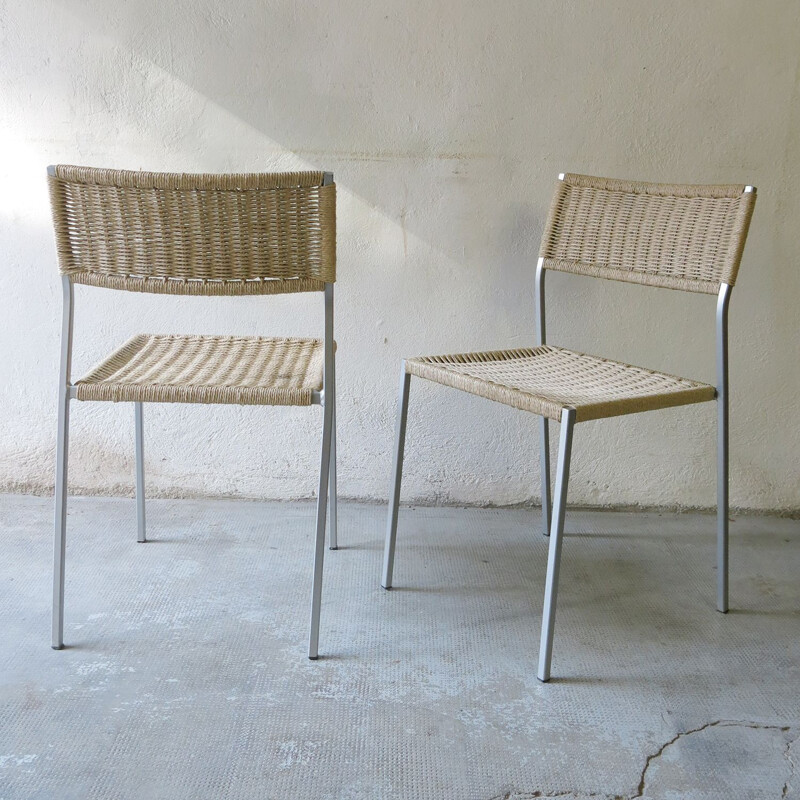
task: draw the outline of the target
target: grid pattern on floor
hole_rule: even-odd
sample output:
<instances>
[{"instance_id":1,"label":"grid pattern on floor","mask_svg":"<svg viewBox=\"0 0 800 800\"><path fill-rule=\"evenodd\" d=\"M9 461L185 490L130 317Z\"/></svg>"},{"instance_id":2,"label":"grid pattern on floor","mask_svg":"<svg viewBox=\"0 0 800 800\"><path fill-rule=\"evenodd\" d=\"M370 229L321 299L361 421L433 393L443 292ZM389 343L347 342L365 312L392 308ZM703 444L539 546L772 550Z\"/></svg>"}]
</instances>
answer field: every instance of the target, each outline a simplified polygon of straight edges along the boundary
<instances>
[{"instance_id":1,"label":"grid pattern on floor","mask_svg":"<svg viewBox=\"0 0 800 800\"><path fill-rule=\"evenodd\" d=\"M732 524L731 614L714 611L714 521L712 516L570 512L566 517L553 682L544 686L534 678L547 547L536 510L401 508L394 590L379 588L385 508L345 503L340 507L340 551L327 553L320 661L305 658L314 504L154 500L149 503L151 543L137 545L134 502L127 499L76 498L69 504L66 649L57 653L49 647L52 500L0 495L3 542L0 576L0 793L3 800L233 800L309 798L352 800L529 800L533 797L634 798L642 781L646 798L781 798L797 799L799 775L791 776L791 760L800 764L798 673L800 658L800 522L783 519L737 517Z\"/></svg>"}]
</instances>

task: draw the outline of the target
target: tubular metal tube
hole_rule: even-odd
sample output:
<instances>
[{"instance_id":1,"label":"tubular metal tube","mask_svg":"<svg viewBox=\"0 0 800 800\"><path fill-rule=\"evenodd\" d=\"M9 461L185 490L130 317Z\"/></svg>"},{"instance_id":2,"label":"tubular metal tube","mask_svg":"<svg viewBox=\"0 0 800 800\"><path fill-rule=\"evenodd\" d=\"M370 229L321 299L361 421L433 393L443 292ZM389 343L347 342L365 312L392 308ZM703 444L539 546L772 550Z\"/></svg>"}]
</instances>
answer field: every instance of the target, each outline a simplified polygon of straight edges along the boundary
<instances>
[{"instance_id":1,"label":"tubular metal tube","mask_svg":"<svg viewBox=\"0 0 800 800\"><path fill-rule=\"evenodd\" d=\"M542 417L540 424L541 435L540 440L540 464L541 486L542 520L543 532L545 536L549 535L552 512L550 482L549 425L547 417ZM545 286L545 271L542 258L538 258L534 285L536 313L536 345L540 346L546 343Z\"/></svg>"},{"instance_id":2,"label":"tubular metal tube","mask_svg":"<svg viewBox=\"0 0 800 800\"><path fill-rule=\"evenodd\" d=\"M537 676L544 683L550 679L550 675L559 574L562 540L566 506L573 430L576 414L575 409L567 408L562 412L557 471L556 475L555 500L549 546L545 593L542 621L539 660Z\"/></svg>"},{"instance_id":3,"label":"tubular metal tube","mask_svg":"<svg viewBox=\"0 0 800 800\"><path fill-rule=\"evenodd\" d=\"M63 301L58 410L57 450L55 488L54 563L52 624L52 648L63 649L65 562L68 481L68 457L70 385L74 309L73 286L68 276L62 276Z\"/></svg>"},{"instance_id":4,"label":"tubular metal tube","mask_svg":"<svg viewBox=\"0 0 800 800\"><path fill-rule=\"evenodd\" d=\"M729 491L729 401L728 378L728 310L731 288L728 284L722 284L718 297L716 316L717 366L717 515L717 609L724 613L728 611L729 532L728 527Z\"/></svg>"},{"instance_id":5,"label":"tubular metal tube","mask_svg":"<svg viewBox=\"0 0 800 800\"><path fill-rule=\"evenodd\" d=\"M542 517L543 535L549 536L552 512L550 481L549 425L549 420L545 417L541 417L540 422L540 430L541 434L540 451L541 491Z\"/></svg>"},{"instance_id":6,"label":"tubular metal tube","mask_svg":"<svg viewBox=\"0 0 800 800\"><path fill-rule=\"evenodd\" d=\"M543 263L544 258L539 258L537 264L534 288L536 312L536 342L537 346L545 345L546 341L545 304L545 276L546 272Z\"/></svg>"},{"instance_id":7,"label":"tubular metal tube","mask_svg":"<svg viewBox=\"0 0 800 800\"><path fill-rule=\"evenodd\" d=\"M312 591L312 602L308 658L315 660L318 656L323 569L325 545L325 538L328 483L330 463L331 423L332 410L329 404L323 407L323 431L320 473L317 505L315 551Z\"/></svg>"},{"instance_id":8,"label":"tubular metal tube","mask_svg":"<svg viewBox=\"0 0 800 800\"><path fill-rule=\"evenodd\" d=\"M137 540L141 543L146 542L145 492L144 473L143 418L143 406L141 402L134 403L135 411L135 439L136 461L136 495L137 517Z\"/></svg>"},{"instance_id":9,"label":"tubular metal tube","mask_svg":"<svg viewBox=\"0 0 800 800\"><path fill-rule=\"evenodd\" d=\"M308 658L314 660L318 658L318 652L325 540L327 506L328 502L328 486L331 458L331 440L333 409L334 404L329 401L328 382L332 380L334 367L333 322L333 284L325 283L325 343L323 385L323 397L328 399L327 403L323 398L323 427L321 460L317 501L316 531L309 645Z\"/></svg>"},{"instance_id":10,"label":"tubular metal tube","mask_svg":"<svg viewBox=\"0 0 800 800\"><path fill-rule=\"evenodd\" d=\"M331 360L331 368L329 382L326 386L325 399L329 398L331 406L331 442L329 476L329 520L328 525L329 547L332 551L338 549L337 477L336 466L336 424L335 357L335 347ZM333 309L331 305L331 318L333 313ZM331 337L334 334L331 329ZM333 289L331 284L331 294Z\"/></svg>"},{"instance_id":11,"label":"tubular metal tube","mask_svg":"<svg viewBox=\"0 0 800 800\"><path fill-rule=\"evenodd\" d=\"M401 367L401 376L396 425L395 446L390 493L382 579L381 583L384 589L390 589L392 585L394 556L399 508L407 417L411 374L406 372L404 360Z\"/></svg>"}]
</instances>

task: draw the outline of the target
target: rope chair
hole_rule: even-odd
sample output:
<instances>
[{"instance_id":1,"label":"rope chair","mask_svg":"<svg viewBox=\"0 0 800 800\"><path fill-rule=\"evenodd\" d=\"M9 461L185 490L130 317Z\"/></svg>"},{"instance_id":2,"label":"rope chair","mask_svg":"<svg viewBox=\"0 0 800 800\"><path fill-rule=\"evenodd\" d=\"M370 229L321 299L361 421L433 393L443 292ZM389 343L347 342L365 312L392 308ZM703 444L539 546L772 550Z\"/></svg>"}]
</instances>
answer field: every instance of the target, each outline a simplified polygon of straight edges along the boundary
<instances>
[{"instance_id":1,"label":"rope chair","mask_svg":"<svg viewBox=\"0 0 800 800\"><path fill-rule=\"evenodd\" d=\"M550 679L558 579L574 423L713 400L717 400L718 416L717 573L717 609L728 611L728 350L727 319L730 294L736 278L756 197L755 188L741 185L706 186L639 183L569 174L560 175L541 244L535 283L537 313L536 346L531 348L411 358L402 365L395 448L382 578L383 588L390 589L392 581L410 382L412 375L540 415L543 529L550 538L539 659L537 675L542 682ZM661 287L716 295L717 386L711 385L546 344L544 282L547 269ZM550 493L549 419L561 423L553 507Z\"/></svg>"},{"instance_id":2,"label":"rope chair","mask_svg":"<svg viewBox=\"0 0 800 800\"><path fill-rule=\"evenodd\" d=\"M48 167L48 180L63 294L55 511L55 539L52 647L63 648L69 409L71 400L132 402L135 408L137 541L146 542L143 443L143 404L152 402L262 405L323 406L322 452L317 509L309 658L317 658L326 518L330 502L329 545L336 549L335 398L335 346L333 336L333 308L336 261L336 189L331 173L315 172L211 175L149 173L66 166ZM324 292L324 339L223 336L135 335L77 381L70 379L75 284L137 292L205 296L245 296L300 292Z\"/></svg>"}]
</instances>

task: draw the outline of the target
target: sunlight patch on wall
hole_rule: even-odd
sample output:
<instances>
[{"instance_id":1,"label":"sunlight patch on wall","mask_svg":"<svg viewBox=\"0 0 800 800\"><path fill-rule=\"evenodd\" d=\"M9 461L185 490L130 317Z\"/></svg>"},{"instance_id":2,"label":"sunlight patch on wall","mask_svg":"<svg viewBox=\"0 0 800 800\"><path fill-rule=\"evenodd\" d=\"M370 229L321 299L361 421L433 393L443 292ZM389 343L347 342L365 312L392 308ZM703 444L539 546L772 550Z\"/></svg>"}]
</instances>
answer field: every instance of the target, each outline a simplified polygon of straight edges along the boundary
<instances>
[{"instance_id":1,"label":"sunlight patch on wall","mask_svg":"<svg viewBox=\"0 0 800 800\"><path fill-rule=\"evenodd\" d=\"M49 220L47 185L45 178L46 158L26 138L23 133L0 128L0 150L3 154L3 158L0 162L0 214L9 221L44 223Z\"/></svg>"}]
</instances>

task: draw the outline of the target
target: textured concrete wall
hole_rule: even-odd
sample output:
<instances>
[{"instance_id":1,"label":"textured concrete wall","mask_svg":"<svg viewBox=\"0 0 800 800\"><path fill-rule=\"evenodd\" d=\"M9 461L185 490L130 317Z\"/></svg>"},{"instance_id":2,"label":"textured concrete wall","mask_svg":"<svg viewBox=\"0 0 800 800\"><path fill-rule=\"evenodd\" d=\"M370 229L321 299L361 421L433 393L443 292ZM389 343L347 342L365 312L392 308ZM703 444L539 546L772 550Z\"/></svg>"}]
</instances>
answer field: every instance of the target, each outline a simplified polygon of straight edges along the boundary
<instances>
[{"instance_id":1,"label":"textured concrete wall","mask_svg":"<svg viewBox=\"0 0 800 800\"><path fill-rule=\"evenodd\" d=\"M0 487L46 491L52 484L60 301L43 171L48 162L191 171L331 168L339 183L339 283L337 289L341 490L345 496L386 497L398 366L403 355L525 345L533 340L533 268L554 177L565 170L649 180L755 183L760 195L739 284L732 300L732 502L750 508L800 508L797 462L798 332L796 308L800 299L797 172L800 155L800 5L797 1L558 2L280 2L273 0L155 2L0 0L0 310L2 314ZM147 470L152 493L297 497L314 492L320 411L161 406L147 409ZM422 500L510 503L538 499L536 418L441 388L413 385L405 497ZM714 408L708 405L582 425L577 429L571 498L580 503L711 505L714 497ZM554 274L548 280L551 341L713 382L713 299ZM81 287L77 291L76 372L83 370L134 331L317 334L321 323L320 298L180 299L119 294ZM133 414L131 406L74 405L71 482L87 492L129 492L133 477Z\"/></svg>"}]
</instances>

